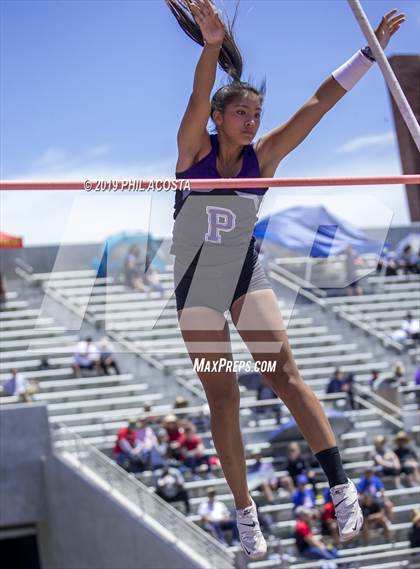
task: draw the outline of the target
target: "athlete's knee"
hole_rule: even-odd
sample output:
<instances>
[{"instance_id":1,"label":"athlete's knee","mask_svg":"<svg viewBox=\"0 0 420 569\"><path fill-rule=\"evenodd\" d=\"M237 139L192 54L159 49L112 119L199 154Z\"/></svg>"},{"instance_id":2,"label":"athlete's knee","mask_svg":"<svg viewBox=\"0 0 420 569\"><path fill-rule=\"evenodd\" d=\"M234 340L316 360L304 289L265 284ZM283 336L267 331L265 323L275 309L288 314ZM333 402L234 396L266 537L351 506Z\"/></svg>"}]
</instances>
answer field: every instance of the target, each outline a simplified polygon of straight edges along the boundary
<instances>
[{"instance_id":1,"label":"athlete's knee","mask_svg":"<svg viewBox=\"0 0 420 569\"><path fill-rule=\"evenodd\" d=\"M295 365L283 365L274 371L264 374L264 378L266 383L277 395L283 399L293 396L295 394L299 394L305 386L297 368Z\"/></svg>"},{"instance_id":2,"label":"athlete's knee","mask_svg":"<svg viewBox=\"0 0 420 569\"><path fill-rule=\"evenodd\" d=\"M228 413L233 413L235 409L239 409L240 395L239 390L236 383L233 385L225 385L222 387L219 386L217 390L206 390L207 398L209 404L210 410L212 414Z\"/></svg>"}]
</instances>

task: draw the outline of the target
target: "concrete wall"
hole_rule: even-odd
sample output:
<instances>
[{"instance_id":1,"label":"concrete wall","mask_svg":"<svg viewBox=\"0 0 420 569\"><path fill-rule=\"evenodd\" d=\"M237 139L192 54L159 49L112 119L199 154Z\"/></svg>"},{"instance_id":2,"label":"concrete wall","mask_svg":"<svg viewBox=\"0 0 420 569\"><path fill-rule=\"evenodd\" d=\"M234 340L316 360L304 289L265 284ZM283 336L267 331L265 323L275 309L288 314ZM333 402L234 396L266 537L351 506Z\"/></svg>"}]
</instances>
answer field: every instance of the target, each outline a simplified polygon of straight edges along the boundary
<instances>
[{"instance_id":1,"label":"concrete wall","mask_svg":"<svg viewBox=\"0 0 420 569\"><path fill-rule=\"evenodd\" d=\"M45 406L36 404L26 405L21 404L5 407L0 410L0 528L7 526L16 525L32 524L44 519L46 515L45 501L43 458L51 456L51 444L47 413Z\"/></svg>"},{"instance_id":2,"label":"concrete wall","mask_svg":"<svg viewBox=\"0 0 420 569\"><path fill-rule=\"evenodd\" d=\"M39 527L39 545L43 569L168 569L186 569L195 566L170 544L164 541L114 499L88 479L77 472L59 457L53 456L46 464L46 483L48 499L48 521Z\"/></svg>"},{"instance_id":3,"label":"concrete wall","mask_svg":"<svg viewBox=\"0 0 420 569\"><path fill-rule=\"evenodd\" d=\"M0 533L11 526L32 525L36 527L42 569L167 569L192 569L200 566L170 542L170 537L163 538L159 528L153 528L87 476L55 454L51 442L47 408L44 404L22 404L2 407L0 411Z\"/></svg>"}]
</instances>

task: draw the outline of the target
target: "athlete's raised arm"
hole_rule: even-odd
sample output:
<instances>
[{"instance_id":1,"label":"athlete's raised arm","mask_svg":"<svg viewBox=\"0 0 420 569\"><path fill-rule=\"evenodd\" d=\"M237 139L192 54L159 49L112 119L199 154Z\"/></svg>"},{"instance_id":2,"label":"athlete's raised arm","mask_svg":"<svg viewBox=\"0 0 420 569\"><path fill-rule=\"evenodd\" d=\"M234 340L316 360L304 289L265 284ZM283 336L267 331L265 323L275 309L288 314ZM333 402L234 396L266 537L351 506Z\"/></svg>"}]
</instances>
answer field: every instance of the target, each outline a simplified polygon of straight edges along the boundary
<instances>
[{"instance_id":1,"label":"athlete's raised arm","mask_svg":"<svg viewBox=\"0 0 420 569\"><path fill-rule=\"evenodd\" d=\"M311 98L285 123L269 132L258 141L255 147L263 176L273 177L280 161L303 141L327 112L348 92L370 67L374 60L370 52L364 50L356 54L324 81ZM405 19L405 14L398 14L395 9L383 17L375 32L383 50L387 46L391 37L399 28Z\"/></svg>"},{"instance_id":2,"label":"athlete's raised arm","mask_svg":"<svg viewBox=\"0 0 420 569\"><path fill-rule=\"evenodd\" d=\"M188 105L180 125L177 138L179 155L178 159L177 170L183 170L191 166L204 144L209 144L206 126L211 112L210 95L215 82L217 65L226 33L226 29L213 3L209 0L186 0L185 4L189 7L189 12L175 0L166 0L169 7L180 25L187 34L198 43L204 46L195 71L192 93L189 100Z\"/></svg>"}]
</instances>

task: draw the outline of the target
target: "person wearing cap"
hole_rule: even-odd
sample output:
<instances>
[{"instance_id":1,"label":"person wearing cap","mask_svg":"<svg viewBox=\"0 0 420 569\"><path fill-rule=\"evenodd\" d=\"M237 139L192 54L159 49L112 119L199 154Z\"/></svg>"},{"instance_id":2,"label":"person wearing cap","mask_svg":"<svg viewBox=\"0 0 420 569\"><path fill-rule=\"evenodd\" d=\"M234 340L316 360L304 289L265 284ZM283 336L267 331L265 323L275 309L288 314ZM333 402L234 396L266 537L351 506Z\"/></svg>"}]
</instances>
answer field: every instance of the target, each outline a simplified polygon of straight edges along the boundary
<instances>
[{"instance_id":1,"label":"person wearing cap","mask_svg":"<svg viewBox=\"0 0 420 569\"><path fill-rule=\"evenodd\" d=\"M315 496L313 490L306 487L309 481L307 476L304 474L302 474L297 477L297 488L294 492L292 496L292 501L295 508L302 506L311 510L313 510L315 506Z\"/></svg>"},{"instance_id":2,"label":"person wearing cap","mask_svg":"<svg viewBox=\"0 0 420 569\"><path fill-rule=\"evenodd\" d=\"M184 429L181 425L179 420L175 414L169 414L164 417L163 426L166 430L168 435L169 451L173 459L177 460L182 461L181 447L185 440L185 436Z\"/></svg>"},{"instance_id":3,"label":"person wearing cap","mask_svg":"<svg viewBox=\"0 0 420 569\"><path fill-rule=\"evenodd\" d=\"M189 496L184 484L184 478L178 468L166 464L161 470L156 471L156 494L169 503L181 501L184 503L186 515L190 514L190 509Z\"/></svg>"},{"instance_id":4,"label":"person wearing cap","mask_svg":"<svg viewBox=\"0 0 420 569\"><path fill-rule=\"evenodd\" d=\"M215 488L209 487L207 493L207 500L202 502L199 506L198 513L200 515L203 528L210 533L217 539L223 543L226 543L225 536L226 531L232 531L232 543L239 542L239 535L236 521L232 518L231 514L225 504L217 499Z\"/></svg>"},{"instance_id":5,"label":"person wearing cap","mask_svg":"<svg viewBox=\"0 0 420 569\"><path fill-rule=\"evenodd\" d=\"M393 481L396 488L401 488L401 481L400 477L401 467L399 459L395 453L386 446L386 439L383 435L379 435L374 438L374 449L370 457L373 461L375 466L374 467L375 472L384 476L388 476L393 477Z\"/></svg>"},{"instance_id":6,"label":"person wearing cap","mask_svg":"<svg viewBox=\"0 0 420 569\"><path fill-rule=\"evenodd\" d=\"M386 496L384 486L381 480L376 476L375 476L373 467L368 467L365 471L364 476L361 477L357 486L358 494L368 494L372 496L384 509L385 514L389 521L391 520L393 515L393 507L394 505L390 499Z\"/></svg>"},{"instance_id":7,"label":"person wearing cap","mask_svg":"<svg viewBox=\"0 0 420 569\"><path fill-rule=\"evenodd\" d=\"M420 548L420 509L417 509L412 512L411 522L412 524L409 534L410 548Z\"/></svg>"},{"instance_id":8,"label":"person wearing cap","mask_svg":"<svg viewBox=\"0 0 420 569\"><path fill-rule=\"evenodd\" d=\"M313 512L309 509L303 506L299 506L295 511L296 518L295 533L296 546L301 556L307 559L318 559L333 560L339 557L337 550L333 548L327 548L323 541L314 535L311 523L313 519ZM332 563L329 567L336 567L336 563Z\"/></svg>"},{"instance_id":9,"label":"person wearing cap","mask_svg":"<svg viewBox=\"0 0 420 569\"><path fill-rule=\"evenodd\" d=\"M400 461L401 467L401 473L406 474L409 484L414 487L420 484L420 476L418 458L416 453L413 448L409 446L410 438L408 434L404 431L399 431L395 437L395 446L394 451Z\"/></svg>"}]
</instances>

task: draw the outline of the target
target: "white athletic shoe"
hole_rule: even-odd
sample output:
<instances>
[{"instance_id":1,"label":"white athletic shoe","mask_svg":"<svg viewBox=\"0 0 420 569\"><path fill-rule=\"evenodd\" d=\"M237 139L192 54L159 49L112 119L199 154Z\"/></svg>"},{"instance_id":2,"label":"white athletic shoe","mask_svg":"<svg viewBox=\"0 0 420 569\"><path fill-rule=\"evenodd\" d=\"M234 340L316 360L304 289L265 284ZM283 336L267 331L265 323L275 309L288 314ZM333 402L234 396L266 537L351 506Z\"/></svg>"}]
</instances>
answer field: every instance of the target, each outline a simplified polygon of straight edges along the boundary
<instances>
[{"instance_id":1,"label":"white athletic shoe","mask_svg":"<svg viewBox=\"0 0 420 569\"><path fill-rule=\"evenodd\" d=\"M258 560L263 558L267 551L267 545L264 537L261 531L258 519L256 506L254 501L252 499L252 505L242 510L237 510L237 524L242 548L248 557L254 560Z\"/></svg>"},{"instance_id":2,"label":"white athletic shoe","mask_svg":"<svg viewBox=\"0 0 420 569\"><path fill-rule=\"evenodd\" d=\"M331 488L331 494L339 529L340 541L349 541L359 533L363 525L363 515L359 503L357 490L353 482L350 480L345 484L338 485Z\"/></svg>"}]
</instances>

